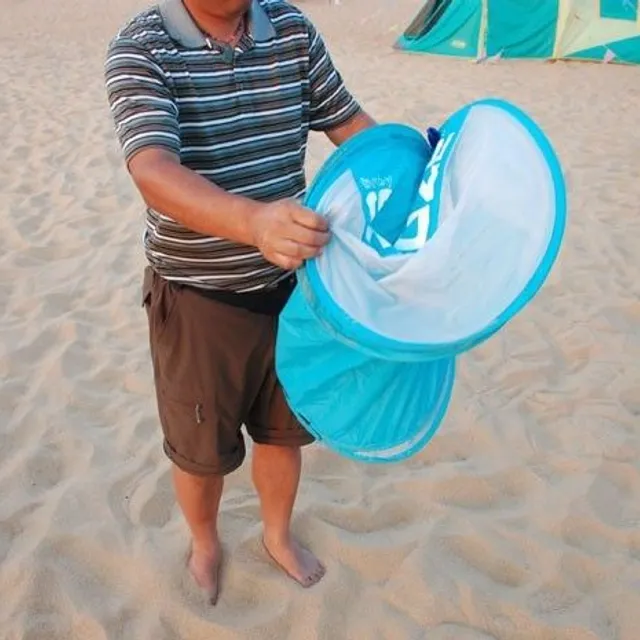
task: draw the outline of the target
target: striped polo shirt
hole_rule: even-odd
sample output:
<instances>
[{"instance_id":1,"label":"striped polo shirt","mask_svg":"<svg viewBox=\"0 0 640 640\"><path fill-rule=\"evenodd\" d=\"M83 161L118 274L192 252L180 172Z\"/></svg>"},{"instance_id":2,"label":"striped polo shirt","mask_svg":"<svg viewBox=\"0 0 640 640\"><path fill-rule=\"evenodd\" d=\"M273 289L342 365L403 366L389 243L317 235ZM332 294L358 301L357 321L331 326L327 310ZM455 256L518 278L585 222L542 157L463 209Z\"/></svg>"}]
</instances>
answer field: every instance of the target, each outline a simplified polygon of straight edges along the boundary
<instances>
[{"instance_id":1,"label":"striped polo shirt","mask_svg":"<svg viewBox=\"0 0 640 640\"><path fill-rule=\"evenodd\" d=\"M326 131L344 123L359 112L359 106L344 85L317 30L299 10L282 0L253 0L248 12L247 27L234 50L205 36L180 0L167 0L132 19L110 43L105 66L107 94L118 138L127 161L144 148L161 147L179 155L181 163L229 192L265 202L286 198L302 198L306 189L304 165L309 130ZM265 259L256 248L197 233L174 221L169 213L147 208L144 238L145 253L150 264L163 278L193 286L241 293L260 290L277 282L285 273Z\"/></svg>"}]
</instances>

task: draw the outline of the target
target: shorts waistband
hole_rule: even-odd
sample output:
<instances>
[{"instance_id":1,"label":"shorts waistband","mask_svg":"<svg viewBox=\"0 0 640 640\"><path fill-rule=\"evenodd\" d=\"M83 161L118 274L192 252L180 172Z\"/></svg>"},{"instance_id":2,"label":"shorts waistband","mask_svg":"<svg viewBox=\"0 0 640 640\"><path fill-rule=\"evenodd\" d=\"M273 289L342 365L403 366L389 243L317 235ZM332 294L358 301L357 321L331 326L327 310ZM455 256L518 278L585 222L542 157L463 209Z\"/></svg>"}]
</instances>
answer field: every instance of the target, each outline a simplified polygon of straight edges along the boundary
<instances>
[{"instance_id":1,"label":"shorts waistband","mask_svg":"<svg viewBox=\"0 0 640 640\"><path fill-rule=\"evenodd\" d=\"M207 289L191 285L180 284L179 286L212 300L235 307L239 307L255 313L272 316L279 315L295 288L297 281L294 273L273 285L256 291L241 293L223 290Z\"/></svg>"}]
</instances>

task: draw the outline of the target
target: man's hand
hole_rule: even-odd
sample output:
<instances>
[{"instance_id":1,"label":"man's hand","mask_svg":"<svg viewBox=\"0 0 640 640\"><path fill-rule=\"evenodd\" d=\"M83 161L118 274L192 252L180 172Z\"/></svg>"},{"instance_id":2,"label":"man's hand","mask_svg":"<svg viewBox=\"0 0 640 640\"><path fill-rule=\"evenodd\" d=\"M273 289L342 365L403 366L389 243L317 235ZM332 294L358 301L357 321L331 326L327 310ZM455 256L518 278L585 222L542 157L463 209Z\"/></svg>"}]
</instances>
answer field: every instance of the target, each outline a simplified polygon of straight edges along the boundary
<instances>
[{"instance_id":1,"label":"man's hand","mask_svg":"<svg viewBox=\"0 0 640 640\"><path fill-rule=\"evenodd\" d=\"M307 259L317 256L329 240L328 224L325 218L305 208L293 200L280 200L263 206L254 213L250 222L254 246L258 248L266 259L286 270L295 270Z\"/></svg>"}]
</instances>

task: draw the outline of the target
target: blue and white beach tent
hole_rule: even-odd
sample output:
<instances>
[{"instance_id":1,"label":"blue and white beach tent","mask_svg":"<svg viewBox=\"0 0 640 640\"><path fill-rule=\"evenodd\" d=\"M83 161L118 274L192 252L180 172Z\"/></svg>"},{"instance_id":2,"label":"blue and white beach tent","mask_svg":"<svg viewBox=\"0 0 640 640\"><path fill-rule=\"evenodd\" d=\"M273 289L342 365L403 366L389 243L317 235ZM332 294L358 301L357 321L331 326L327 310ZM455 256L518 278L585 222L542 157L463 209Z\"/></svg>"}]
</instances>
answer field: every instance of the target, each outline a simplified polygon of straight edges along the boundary
<instances>
[{"instance_id":1,"label":"blue and white beach tent","mask_svg":"<svg viewBox=\"0 0 640 640\"><path fill-rule=\"evenodd\" d=\"M564 231L566 211L565 186L559 162L542 130L523 112L505 101L489 99L471 103L452 115L440 128L440 140L434 149L425 135L412 127L398 124L379 125L354 137L330 156L311 186L304 204L329 218L333 238L321 256L306 263L298 273L299 284L280 317L276 350L276 369L291 408L309 431L327 446L345 456L364 461L385 462L404 459L424 447L441 424L451 398L456 357L486 340L516 315L538 293L558 255Z\"/></svg>"},{"instance_id":2,"label":"blue and white beach tent","mask_svg":"<svg viewBox=\"0 0 640 640\"><path fill-rule=\"evenodd\" d=\"M426 0L421 10L396 43L397 48L410 52L481 59L485 57L553 59L571 59L632 64L640 64L640 9L638 0Z\"/></svg>"}]
</instances>

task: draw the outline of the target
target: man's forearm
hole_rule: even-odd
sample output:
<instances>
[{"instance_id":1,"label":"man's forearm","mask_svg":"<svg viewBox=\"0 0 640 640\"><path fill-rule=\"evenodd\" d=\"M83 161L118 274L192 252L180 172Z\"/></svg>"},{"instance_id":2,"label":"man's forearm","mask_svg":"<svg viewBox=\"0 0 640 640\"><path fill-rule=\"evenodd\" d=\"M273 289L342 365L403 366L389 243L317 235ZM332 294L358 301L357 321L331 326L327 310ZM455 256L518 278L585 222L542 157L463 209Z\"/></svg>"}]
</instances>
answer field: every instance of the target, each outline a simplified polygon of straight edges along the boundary
<instances>
[{"instance_id":1,"label":"man's forearm","mask_svg":"<svg viewBox=\"0 0 640 640\"><path fill-rule=\"evenodd\" d=\"M254 243L251 221L261 204L253 200L226 192L195 172L181 165L176 157L157 148L139 152L129 163L129 170L140 192L148 206L161 213L174 219L185 227L208 236L221 237L237 242L250 245Z\"/></svg>"},{"instance_id":2,"label":"man's forearm","mask_svg":"<svg viewBox=\"0 0 640 640\"><path fill-rule=\"evenodd\" d=\"M326 132L327 136L335 146L339 146L354 135L365 129L372 127L376 125L376 121L364 111L360 111L353 117L349 119L346 123Z\"/></svg>"}]
</instances>

